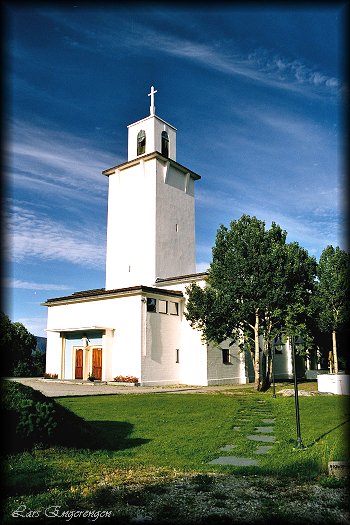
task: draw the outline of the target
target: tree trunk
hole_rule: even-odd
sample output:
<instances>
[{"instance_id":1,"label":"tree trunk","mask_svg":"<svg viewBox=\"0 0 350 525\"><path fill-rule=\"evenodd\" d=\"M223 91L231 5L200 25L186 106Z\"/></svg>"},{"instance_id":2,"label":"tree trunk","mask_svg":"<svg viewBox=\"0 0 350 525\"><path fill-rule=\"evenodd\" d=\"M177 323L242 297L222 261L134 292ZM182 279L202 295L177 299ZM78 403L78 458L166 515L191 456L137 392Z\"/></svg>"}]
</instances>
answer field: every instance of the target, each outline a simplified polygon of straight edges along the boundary
<instances>
[{"instance_id":1,"label":"tree trunk","mask_svg":"<svg viewBox=\"0 0 350 525\"><path fill-rule=\"evenodd\" d=\"M332 335L332 343L333 357L334 373L337 374L338 374L338 366L337 347L336 336L336 332L337 331L333 330Z\"/></svg>"},{"instance_id":2,"label":"tree trunk","mask_svg":"<svg viewBox=\"0 0 350 525\"><path fill-rule=\"evenodd\" d=\"M260 390L260 357L259 336L259 309L257 309L255 313L254 337L255 343L255 357L254 361L255 381L255 386L257 390Z\"/></svg>"}]
</instances>

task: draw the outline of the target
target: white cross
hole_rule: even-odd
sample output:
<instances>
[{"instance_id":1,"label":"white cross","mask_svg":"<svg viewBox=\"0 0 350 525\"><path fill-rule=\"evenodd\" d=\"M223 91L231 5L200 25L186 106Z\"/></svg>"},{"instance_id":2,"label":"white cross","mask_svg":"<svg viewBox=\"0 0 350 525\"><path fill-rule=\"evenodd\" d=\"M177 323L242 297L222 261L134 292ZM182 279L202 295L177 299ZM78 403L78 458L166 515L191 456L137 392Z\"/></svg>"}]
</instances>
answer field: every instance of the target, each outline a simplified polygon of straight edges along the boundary
<instances>
[{"instance_id":1,"label":"white cross","mask_svg":"<svg viewBox=\"0 0 350 525\"><path fill-rule=\"evenodd\" d=\"M147 95L151 97L150 114L150 115L154 115L155 113L154 98L154 94L157 93L157 89L156 91L152 85L151 88L151 92Z\"/></svg>"}]
</instances>

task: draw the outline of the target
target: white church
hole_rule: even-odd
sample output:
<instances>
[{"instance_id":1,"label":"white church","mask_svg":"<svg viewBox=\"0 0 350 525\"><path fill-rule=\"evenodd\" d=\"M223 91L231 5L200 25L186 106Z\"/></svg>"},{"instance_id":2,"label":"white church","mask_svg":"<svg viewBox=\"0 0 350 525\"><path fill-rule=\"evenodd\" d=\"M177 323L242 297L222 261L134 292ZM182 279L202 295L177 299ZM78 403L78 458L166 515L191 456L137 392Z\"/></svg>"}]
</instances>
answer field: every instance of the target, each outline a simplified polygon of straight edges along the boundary
<instances>
[{"instance_id":1,"label":"white church","mask_svg":"<svg viewBox=\"0 0 350 525\"><path fill-rule=\"evenodd\" d=\"M128 160L120 165L104 170L102 174L109 178L105 288L81 291L68 296L49 299L43 304L48 307L46 373L56 374L60 380L87 380L90 374L101 381L113 381L116 376L134 376L142 386L181 384L194 385L243 384L254 380L251 357L242 353L236 345L229 347L228 341L218 346L203 343L200 331L192 329L184 314L186 306L186 287L194 282L205 287L206 273L196 273L195 252L195 186L202 178L190 169L178 163L176 159L176 128L155 114L154 96L156 92L152 86L150 95L150 115L128 126ZM292 378L292 367L288 344L281 355L276 356L276 378Z\"/></svg>"}]
</instances>

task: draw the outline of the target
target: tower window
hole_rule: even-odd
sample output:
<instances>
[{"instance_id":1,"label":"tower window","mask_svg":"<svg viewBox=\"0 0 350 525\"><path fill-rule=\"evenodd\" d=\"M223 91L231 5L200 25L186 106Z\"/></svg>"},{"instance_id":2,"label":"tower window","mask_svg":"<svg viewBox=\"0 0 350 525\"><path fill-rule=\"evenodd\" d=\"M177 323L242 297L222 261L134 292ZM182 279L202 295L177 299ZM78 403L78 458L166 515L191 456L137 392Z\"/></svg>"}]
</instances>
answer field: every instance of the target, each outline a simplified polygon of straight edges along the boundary
<instances>
[{"instance_id":1,"label":"tower window","mask_svg":"<svg viewBox=\"0 0 350 525\"><path fill-rule=\"evenodd\" d=\"M179 306L178 303L171 301L169 303L169 311L170 315L179 315L178 306Z\"/></svg>"},{"instance_id":2,"label":"tower window","mask_svg":"<svg viewBox=\"0 0 350 525\"><path fill-rule=\"evenodd\" d=\"M145 153L146 145L146 135L144 130L140 130L137 136L137 155L140 155Z\"/></svg>"},{"instance_id":3,"label":"tower window","mask_svg":"<svg viewBox=\"0 0 350 525\"><path fill-rule=\"evenodd\" d=\"M179 349L176 349L176 363L179 363L180 361Z\"/></svg>"},{"instance_id":4,"label":"tower window","mask_svg":"<svg viewBox=\"0 0 350 525\"><path fill-rule=\"evenodd\" d=\"M165 300L159 300L158 303L158 312L161 313L167 314L168 312L168 302Z\"/></svg>"},{"instance_id":5,"label":"tower window","mask_svg":"<svg viewBox=\"0 0 350 525\"><path fill-rule=\"evenodd\" d=\"M169 137L167 132L165 131L163 131L161 135L161 153L164 157L168 157L169 155Z\"/></svg>"},{"instance_id":6,"label":"tower window","mask_svg":"<svg viewBox=\"0 0 350 525\"><path fill-rule=\"evenodd\" d=\"M147 311L150 312L156 312L156 299L154 298L147 298Z\"/></svg>"}]
</instances>

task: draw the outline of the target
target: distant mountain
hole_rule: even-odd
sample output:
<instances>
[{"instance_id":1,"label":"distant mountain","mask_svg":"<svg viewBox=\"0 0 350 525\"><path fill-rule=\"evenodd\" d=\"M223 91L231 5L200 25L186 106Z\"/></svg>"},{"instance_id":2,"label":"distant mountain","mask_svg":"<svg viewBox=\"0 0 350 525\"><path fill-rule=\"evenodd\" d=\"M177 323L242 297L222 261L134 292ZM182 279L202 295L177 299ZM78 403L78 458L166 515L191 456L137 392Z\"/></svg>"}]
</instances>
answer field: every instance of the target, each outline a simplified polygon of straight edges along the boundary
<instances>
[{"instance_id":1,"label":"distant mountain","mask_svg":"<svg viewBox=\"0 0 350 525\"><path fill-rule=\"evenodd\" d=\"M37 345L36 349L43 353L47 352L46 351L47 338L38 336L36 336L37 340Z\"/></svg>"}]
</instances>

